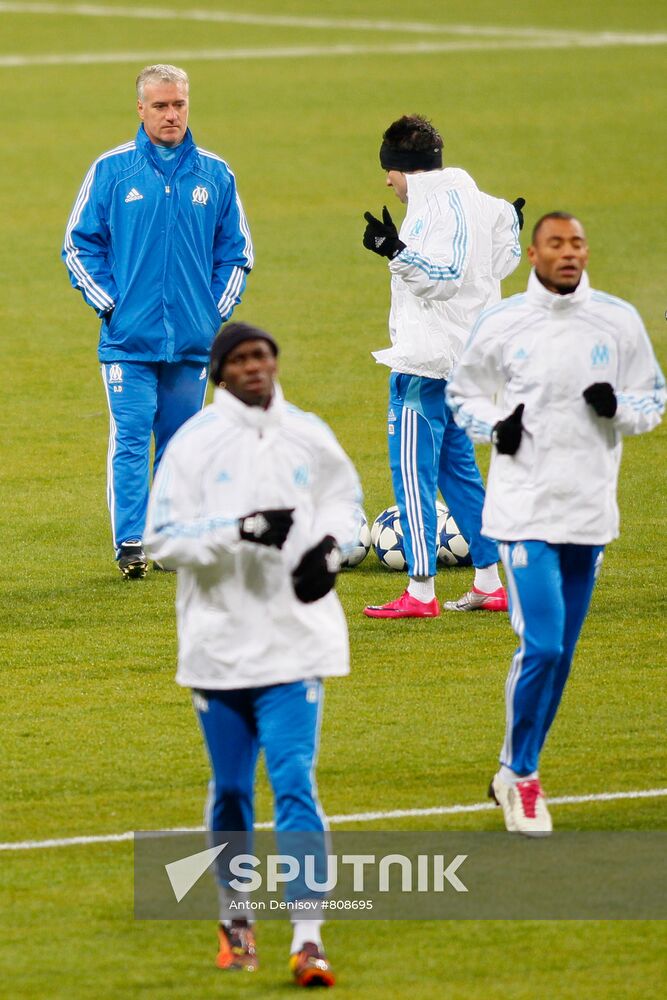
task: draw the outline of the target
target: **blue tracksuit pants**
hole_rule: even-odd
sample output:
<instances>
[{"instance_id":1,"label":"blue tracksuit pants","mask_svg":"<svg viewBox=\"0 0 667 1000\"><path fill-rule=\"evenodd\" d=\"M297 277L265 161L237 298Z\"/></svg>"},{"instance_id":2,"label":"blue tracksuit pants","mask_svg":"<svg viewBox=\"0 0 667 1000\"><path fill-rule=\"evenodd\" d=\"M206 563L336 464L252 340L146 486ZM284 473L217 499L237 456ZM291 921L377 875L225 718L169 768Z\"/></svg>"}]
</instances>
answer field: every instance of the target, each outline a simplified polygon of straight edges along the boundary
<instances>
[{"instance_id":1,"label":"blue tracksuit pants","mask_svg":"<svg viewBox=\"0 0 667 1000\"><path fill-rule=\"evenodd\" d=\"M203 407L207 384L207 368L198 362L152 363L122 361L102 364L101 369L110 412L110 431L107 464L107 500L111 518L113 544L117 551L122 543L131 539L142 539L150 486L150 456L151 436L155 443L153 473L157 471L165 447L177 429Z\"/></svg>"},{"instance_id":2,"label":"blue tracksuit pants","mask_svg":"<svg viewBox=\"0 0 667 1000\"><path fill-rule=\"evenodd\" d=\"M498 562L496 543L481 535L481 519L485 493L482 479L475 460L474 447L464 431L456 425L445 399L446 380L391 372L388 420L389 457L395 498L400 514L409 576L434 576L436 572L437 544L437 528L436 501L438 488L468 544L474 567L485 567Z\"/></svg>"},{"instance_id":3,"label":"blue tracksuit pants","mask_svg":"<svg viewBox=\"0 0 667 1000\"><path fill-rule=\"evenodd\" d=\"M210 758L213 776L209 792L207 827L212 830L252 830L254 821L254 784L257 759L260 749L264 751L267 770L275 798L275 822L277 830L324 830L324 817L318 802L314 771L317 754L324 689L319 679L265 687L223 691L195 692L194 702Z\"/></svg>"},{"instance_id":4,"label":"blue tracksuit pants","mask_svg":"<svg viewBox=\"0 0 667 1000\"><path fill-rule=\"evenodd\" d=\"M574 652L589 606L595 582L603 558L604 546L554 544L531 540L498 544L506 574L511 624L521 642L514 655L506 684L506 732L499 761L521 776L538 770L539 755L558 709L569 673Z\"/></svg>"},{"instance_id":5,"label":"blue tracksuit pants","mask_svg":"<svg viewBox=\"0 0 667 1000\"><path fill-rule=\"evenodd\" d=\"M193 692L193 701L208 751L213 775L209 788L206 812L206 825L209 831L224 832L228 841L227 831L252 831L254 822L254 785L258 751L263 750L275 803L275 824L279 852L295 855L314 854L317 879L322 879L326 862L326 821L318 799L315 775L324 693L323 681L316 679L265 687L234 690ZM286 897L296 899L313 894L298 880L287 885ZM251 849L251 833L248 838L236 836L231 838L237 852L245 853ZM224 885L229 880L224 867L218 865L218 880Z\"/></svg>"}]
</instances>

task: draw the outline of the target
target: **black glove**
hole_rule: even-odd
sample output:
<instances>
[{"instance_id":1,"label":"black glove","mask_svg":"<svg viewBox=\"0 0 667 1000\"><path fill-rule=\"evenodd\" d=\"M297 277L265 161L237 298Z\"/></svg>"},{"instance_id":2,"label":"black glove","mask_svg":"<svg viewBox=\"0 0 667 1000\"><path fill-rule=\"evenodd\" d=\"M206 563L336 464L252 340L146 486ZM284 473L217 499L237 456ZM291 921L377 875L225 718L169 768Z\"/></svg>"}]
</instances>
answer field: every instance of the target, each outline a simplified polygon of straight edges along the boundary
<instances>
[{"instance_id":1,"label":"black glove","mask_svg":"<svg viewBox=\"0 0 667 1000\"><path fill-rule=\"evenodd\" d=\"M524 225L524 218L522 210L526 202L524 198L520 197L515 200L512 203L518 217L519 229L522 230Z\"/></svg>"},{"instance_id":2,"label":"black glove","mask_svg":"<svg viewBox=\"0 0 667 1000\"><path fill-rule=\"evenodd\" d=\"M495 424L492 434L492 441L495 445L498 452L502 454L513 455L517 452L521 441L522 433L523 429L521 421L525 405L521 402L509 416Z\"/></svg>"},{"instance_id":3,"label":"black glove","mask_svg":"<svg viewBox=\"0 0 667 1000\"><path fill-rule=\"evenodd\" d=\"M289 509L282 508L256 511L239 519L240 538L244 540L266 546L271 546L282 549L293 522L293 508Z\"/></svg>"},{"instance_id":4,"label":"black glove","mask_svg":"<svg viewBox=\"0 0 667 1000\"><path fill-rule=\"evenodd\" d=\"M397 229L386 206L383 206L383 222L376 218L369 212L364 212L364 217L367 223L363 239L363 246L379 255L392 259L404 249L406 245L398 237Z\"/></svg>"},{"instance_id":5,"label":"black glove","mask_svg":"<svg viewBox=\"0 0 667 1000\"><path fill-rule=\"evenodd\" d=\"M304 603L312 603L322 598L332 589L341 566L340 550L333 536L327 534L319 543L306 552L292 574L294 591L298 599Z\"/></svg>"},{"instance_id":6,"label":"black glove","mask_svg":"<svg viewBox=\"0 0 667 1000\"><path fill-rule=\"evenodd\" d=\"M617 398L612 386L609 382L591 384L583 392L583 396L587 404L591 405L598 416L606 418L612 418L615 414L617 410Z\"/></svg>"}]
</instances>

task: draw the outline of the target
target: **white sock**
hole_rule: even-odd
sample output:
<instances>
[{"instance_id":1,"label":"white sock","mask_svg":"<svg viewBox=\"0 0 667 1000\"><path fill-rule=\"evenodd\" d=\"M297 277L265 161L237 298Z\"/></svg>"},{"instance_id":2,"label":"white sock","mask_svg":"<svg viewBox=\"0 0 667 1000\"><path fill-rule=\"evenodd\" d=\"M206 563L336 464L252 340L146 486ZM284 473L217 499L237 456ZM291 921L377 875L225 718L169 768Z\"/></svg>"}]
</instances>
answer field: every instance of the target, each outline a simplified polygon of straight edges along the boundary
<instances>
[{"instance_id":1,"label":"white sock","mask_svg":"<svg viewBox=\"0 0 667 1000\"><path fill-rule=\"evenodd\" d=\"M489 566L475 569L474 586L479 590L487 594L491 593L503 586L498 573L498 567L496 563Z\"/></svg>"},{"instance_id":2,"label":"white sock","mask_svg":"<svg viewBox=\"0 0 667 1000\"><path fill-rule=\"evenodd\" d=\"M291 949L292 954L301 950L306 942L311 942L317 945L320 950L323 950L320 928L322 927L323 920L293 920L293 935Z\"/></svg>"},{"instance_id":3,"label":"white sock","mask_svg":"<svg viewBox=\"0 0 667 1000\"><path fill-rule=\"evenodd\" d=\"M538 778L538 771L531 772L530 774L524 775L519 775L505 765L501 765L500 770L500 776L504 783L510 786L512 786L519 782Z\"/></svg>"},{"instance_id":4,"label":"white sock","mask_svg":"<svg viewBox=\"0 0 667 1000\"><path fill-rule=\"evenodd\" d=\"M408 593L414 598L422 602L427 603L435 599L434 577L419 576L414 578L409 578Z\"/></svg>"}]
</instances>

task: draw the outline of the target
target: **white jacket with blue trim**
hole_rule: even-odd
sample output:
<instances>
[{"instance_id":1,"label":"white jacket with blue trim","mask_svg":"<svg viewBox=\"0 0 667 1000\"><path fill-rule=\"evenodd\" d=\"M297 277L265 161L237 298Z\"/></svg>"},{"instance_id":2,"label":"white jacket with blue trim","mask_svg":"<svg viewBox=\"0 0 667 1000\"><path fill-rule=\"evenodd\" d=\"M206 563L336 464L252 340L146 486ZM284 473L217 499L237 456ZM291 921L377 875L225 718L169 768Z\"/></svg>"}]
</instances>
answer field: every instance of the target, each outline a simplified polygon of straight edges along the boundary
<instances>
[{"instance_id":1,"label":"white jacket with blue trim","mask_svg":"<svg viewBox=\"0 0 667 1000\"><path fill-rule=\"evenodd\" d=\"M251 237L232 171L221 158L196 146L189 129L173 160L163 160L141 125L135 139L103 154L92 164L79 191L67 225L62 254L72 285L81 291L86 302L102 317L98 355L100 362L128 361L175 362L186 360L207 363L211 343L222 321L228 319L240 298L254 261Z\"/></svg>"},{"instance_id":2,"label":"white jacket with blue trim","mask_svg":"<svg viewBox=\"0 0 667 1000\"><path fill-rule=\"evenodd\" d=\"M448 377L481 311L500 300L500 280L512 273L521 259L517 214L510 203L481 192L470 175L457 167L407 174L407 212L400 230L400 238L407 247L388 264L391 274L391 306L389 325L392 347L372 353L376 360L398 372L443 379Z\"/></svg>"},{"instance_id":3,"label":"white jacket with blue trim","mask_svg":"<svg viewBox=\"0 0 667 1000\"><path fill-rule=\"evenodd\" d=\"M299 602L292 589L291 572L306 551L330 533L344 550L353 543L358 533L361 492L355 469L326 423L285 403L278 386L269 409L247 406L221 387L216 389L213 403L183 425L168 444L151 492L144 545L153 558L178 571L177 612L179 643L177 682L184 686L206 689L230 689L269 685L348 673L349 659L346 619L334 590L311 605ZM240 539L238 519L255 510L294 507L294 521L282 551Z\"/></svg>"},{"instance_id":4,"label":"white jacket with blue trim","mask_svg":"<svg viewBox=\"0 0 667 1000\"><path fill-rule=\"evenodd\" d=\"M457 421L475 441L490 441L494 425L524 402L523 433L516 456L492 453L483 517L482 533L501 541L536 539L552 543L603 545L619 535L619 516L616 493L623 435L635 435L657 427L665 406L665 382L640 316L631 304L591 288L585 271L574 293L562 296L548 291L531 271L527 292L509 298L481 316L447 387L447 399ZM582 396L584 389L596 382L610 382L617 396L618 408L613 419L599 417Z\"/></svg>"}]
</instances>

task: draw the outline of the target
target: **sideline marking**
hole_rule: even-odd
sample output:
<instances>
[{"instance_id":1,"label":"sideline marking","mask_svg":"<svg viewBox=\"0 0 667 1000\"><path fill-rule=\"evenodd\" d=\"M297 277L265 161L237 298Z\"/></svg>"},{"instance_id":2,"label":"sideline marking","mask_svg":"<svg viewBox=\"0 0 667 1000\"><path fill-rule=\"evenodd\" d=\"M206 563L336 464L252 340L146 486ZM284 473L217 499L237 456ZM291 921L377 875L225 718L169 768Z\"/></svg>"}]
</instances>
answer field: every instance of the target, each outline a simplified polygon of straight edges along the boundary
<instances>
[{"instance_id":1,"label":"sideline marking","mask_svg":"<svg viewBox=\"0 0 667 1000\"><path fill-rule=\"evenodd\" d=\"M466 805L457 805L416 809L408 809L327 816L329 824L361 822L412 817L473 813L497 808L493 802L483 802ZM38 841L29 841L0 843L0 851L32 850L102 843L129 841L134 838L134 830L118 834L96 835ZM547 798L549 806L648 798L667 797L667 788L652 789L621 792L607 792L578 796L566 796ZM186 833L204 832L206 828L201 826L192 828L174 828L163 833L180 832ZM255 823L255 829L273 829L273 822Z\"/></svg>"},{"instance_id":2,"label":"sideline marking","mask_svg":"<svg viewBox=\"0 0 667 1000\"><path fill-rule=\"evenodd\" d=\"M314 58L394 54L400 55L531 49L591 48L617 46L650 46L667 44L667 33L651 33L567 30L531 27L481 26L461 24L440 24L417 22L266 15L207 10L180 11L167 8L117 7L90 4L24 3L3 0L0 4L0 14L45 15L171 21L210 22L228 24L328 30L457 36L469 40L432 41L379 45L334 44L327 46L244 47L226 49L170 50L159 54L155 52L49 53L41 55L6 54L0 57L0 68L152 62L156 59L186 61L219 61L288 58Z\"/></svg>"},{"instance_id":3,"label":"sideline marking","mask_svg":"<svg viewBox=\"0 0 667 1000\"><path fill-rule=\"evenodd\" d=\"M622 41L619 36L613 41L594 38L573 40L560 37L529 40L450 42L419 42L380 46L337 44L326 46L292 46L273 48L252 48L185 50L173 49L161 52L152 51L49 54L29 56L11 54L0 56L0 68L136 63L146 63L152 60L187 61L233 61L248 60L341 57L394 54L407 55L487 51L568 49L573 48L595 48L615 46L651 46L667 44L667 34L648 36L628 36Z\"/></svg>"},{"instance_id":4,"label":"sideline marking","mask_svg":"<svg viewBox=\"0 0 667 1000\"><path fill-rule=\"evenodd\" d=\"M312 16L255 14L201 9L182 10L166 8L132 6L128 7L97 4L67 4L43 2L0 2L0 13L6 13L149 20L181 20L197 22L262 26L310 28L318 30L349 30L428 34L486 35L494 37L515 36L529 38L537 36L560 37L572 39L594 37L610 39L662 37L658 35L605 31L592 32L565 28L516 27L484 25L448 24L381 19L375 20L360 18L336 18Z\"/></svg>"}]
</instances>

